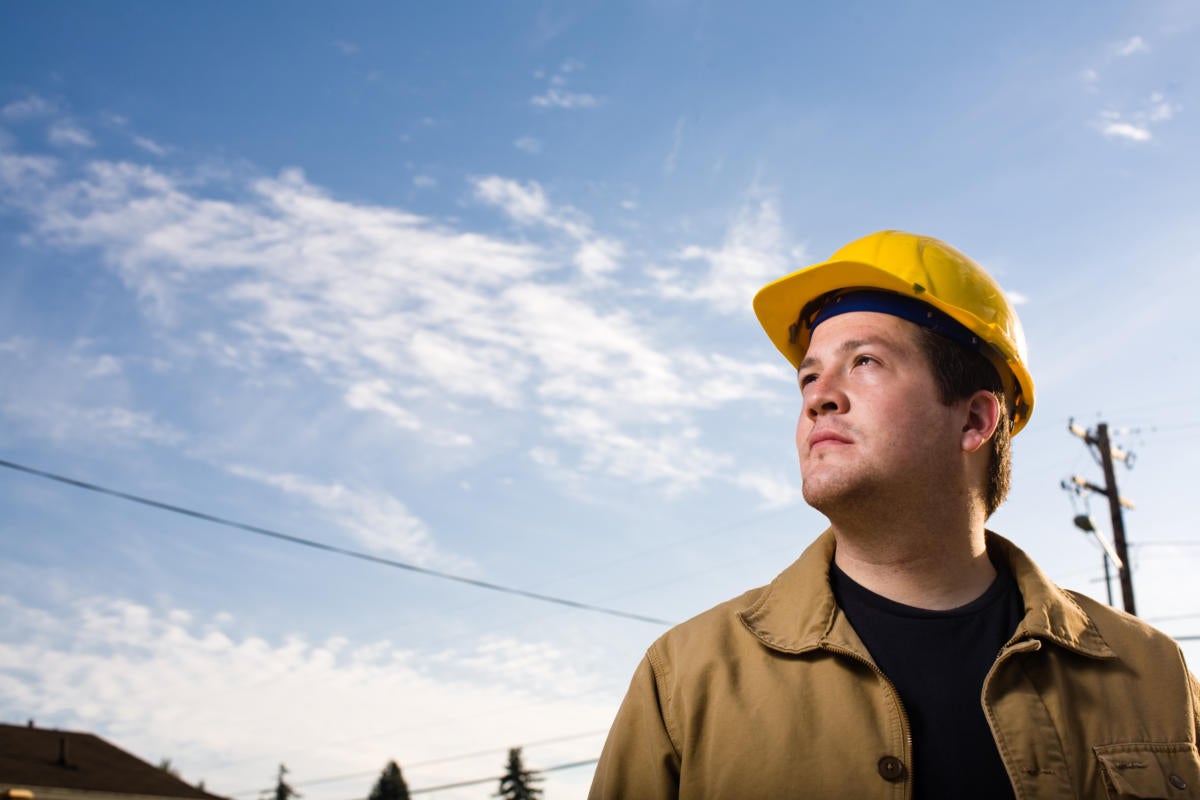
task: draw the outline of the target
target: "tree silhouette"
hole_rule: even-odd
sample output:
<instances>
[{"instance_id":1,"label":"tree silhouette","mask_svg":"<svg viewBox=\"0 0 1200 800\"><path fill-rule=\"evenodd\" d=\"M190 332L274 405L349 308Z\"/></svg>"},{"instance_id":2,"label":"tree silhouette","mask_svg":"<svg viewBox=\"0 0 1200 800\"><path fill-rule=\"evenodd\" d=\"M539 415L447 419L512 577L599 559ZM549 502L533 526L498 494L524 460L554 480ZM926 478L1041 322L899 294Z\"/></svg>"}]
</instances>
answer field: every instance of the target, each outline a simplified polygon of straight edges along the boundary
<instances>
[{"instance_id":1,"label":"tree silhouette","mask_svg":"<svg viewBox=\"0 0 1200 800\"><path fill-rule=\"evenodd\" d=\"M369 796L369 800L410 800L409 790L398 766L393 759L386 765Z\"/></svg>"},{"instance_id":2,"label":"tree silhouette","mask_svg":"<svg viewBox=\"0 0 1200 800\"><path fill-rule=\"evenodd\" d=\"M521 758L521 748L512 748L509 752L505 775L501 777L499 792L495 795L505 800L536 800L542 796L542 790L534 785L542 780L536 774L524 768Z\"/></svg>"},{"instance_id":3,"label":"tree silhouette","mask_svg":"<svg viewBox=\"0 0 1200 800\"><path fill-rule=\"evenodd\" d=\"M303 796L298 792L285 781L285 776L288 771L285 765L281 763L279 766L276 785L272 793L268 793L264 792L264 797L273 800L291 800L291 798L298 798Z\"/></svg>"}]
</instances>

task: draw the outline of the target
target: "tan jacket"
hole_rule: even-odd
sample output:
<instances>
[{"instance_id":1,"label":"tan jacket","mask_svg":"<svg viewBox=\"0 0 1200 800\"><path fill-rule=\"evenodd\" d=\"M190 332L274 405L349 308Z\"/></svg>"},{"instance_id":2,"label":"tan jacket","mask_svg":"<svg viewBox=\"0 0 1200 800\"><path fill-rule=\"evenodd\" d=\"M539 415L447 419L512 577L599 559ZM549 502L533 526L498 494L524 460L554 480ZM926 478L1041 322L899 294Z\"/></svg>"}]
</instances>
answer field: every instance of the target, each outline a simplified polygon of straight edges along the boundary
<instances>
[{"instance_id":1,"label":"tan jacket","mask_svg":"<svg viewBox=\"0 0 1200 800\"><path fill-rule=\"evenodd\" d=\"M595 774L589 800L840 798L906 800L912 797L912 745L907 718L896 691L874 663L830 593L827 571L835 549L832 532L827 532L770 584L716 607L671 630L654 643L639 666L610 733ZM1200 798L1200 756L1197 749L1200 691L1174 641L1135 618L1053 585L1019 548L989 532L989 551L1010 564L1025 603L1026 615L985 679L981 702L1018 798Z\"/></svg>"}]
</instances>

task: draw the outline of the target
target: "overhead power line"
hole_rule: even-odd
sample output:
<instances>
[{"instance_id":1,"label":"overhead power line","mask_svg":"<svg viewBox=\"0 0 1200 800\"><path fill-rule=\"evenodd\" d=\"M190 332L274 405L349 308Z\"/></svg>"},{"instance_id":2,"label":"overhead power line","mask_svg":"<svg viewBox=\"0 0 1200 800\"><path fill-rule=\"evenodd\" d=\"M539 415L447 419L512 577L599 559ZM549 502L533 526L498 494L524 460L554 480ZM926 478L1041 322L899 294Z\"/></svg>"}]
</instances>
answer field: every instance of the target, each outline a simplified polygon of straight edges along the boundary
<instances>
[{"instance_id":1,"label":"overhead power line","mask_svg":"<svg viewBox=\"0 0 1200 800\"><path fill-rule=\"evenodd\" d=\"M583 610L654 624L670 626L673 622L650 616L633 613L511 587L431 569L400 561L293 535L122 491L9 461L0 458L0 466L60 483L242 531L314 549L493 591Z\"/></svg>"}]
</instances>

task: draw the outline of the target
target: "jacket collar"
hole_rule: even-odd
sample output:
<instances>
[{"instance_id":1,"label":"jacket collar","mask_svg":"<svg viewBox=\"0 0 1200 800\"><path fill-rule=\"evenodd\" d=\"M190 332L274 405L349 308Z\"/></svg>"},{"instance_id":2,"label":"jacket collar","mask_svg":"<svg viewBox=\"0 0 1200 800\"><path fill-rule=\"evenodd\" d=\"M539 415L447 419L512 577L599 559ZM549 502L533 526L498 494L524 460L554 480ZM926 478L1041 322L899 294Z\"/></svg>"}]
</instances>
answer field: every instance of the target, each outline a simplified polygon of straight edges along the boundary
<instances>
[{"instance_id":1,"label":"jacket collar","mask_svg":"<svg viewBox=\"0 0 1200 800\"><path fill-rule=\"evenodd\" d=\"M800 653L820 648L849 650L862 657L871 658L834 600L828 575L836 544L832 530L826 530L800 557L760 592L755 593L756 599L737 613L745 627L768 647L784 653ZM1021 592L1026 612L1011 641L1029 638L1045 640L1077 653L1096 658L1112 658L1116 655L1102 637L1091 619L1071 596L1053 584L1023 551L1007 540L989 531L986 544L993 557L1008 564Z\"/></svg>"}]
</instances>

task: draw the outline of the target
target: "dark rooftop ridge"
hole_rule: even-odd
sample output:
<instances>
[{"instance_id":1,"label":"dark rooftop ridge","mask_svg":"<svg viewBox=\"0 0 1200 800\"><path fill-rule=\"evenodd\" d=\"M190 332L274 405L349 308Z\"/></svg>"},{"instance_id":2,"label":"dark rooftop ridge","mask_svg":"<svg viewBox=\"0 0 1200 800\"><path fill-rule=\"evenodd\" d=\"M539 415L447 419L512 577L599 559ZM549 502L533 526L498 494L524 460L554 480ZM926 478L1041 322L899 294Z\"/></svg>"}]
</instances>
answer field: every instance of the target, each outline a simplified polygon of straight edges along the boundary
<instances>
[{"instance_id":1,"label":"dark rooftop ridge","mask_svg":"<svg viewBox=\"0 0 1200 800\"><path fill-rule=\"evenodd\" d=\"M44 787L201 800L223 800L217 796L190 784L93 734L89 733L34 727L32 721L26 725L0 724L0 785L31 788Z\"/></svg>"}]
</instances>

